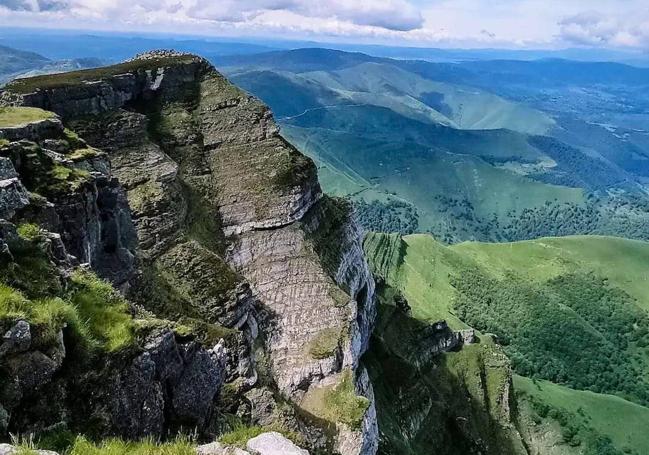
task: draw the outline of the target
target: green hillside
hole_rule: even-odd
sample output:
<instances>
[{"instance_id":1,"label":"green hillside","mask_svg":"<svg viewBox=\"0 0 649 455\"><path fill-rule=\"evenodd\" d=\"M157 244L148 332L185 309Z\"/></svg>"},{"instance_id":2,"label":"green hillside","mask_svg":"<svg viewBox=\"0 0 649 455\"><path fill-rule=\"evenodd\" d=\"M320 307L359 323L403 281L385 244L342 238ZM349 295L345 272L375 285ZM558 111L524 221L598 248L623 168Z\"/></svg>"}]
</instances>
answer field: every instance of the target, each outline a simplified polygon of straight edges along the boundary
<instances>
[{"instance_id":1,"label":"green hillside","mask_svg":"<svg viewBox=\"0 0 649 455\"><path fill-rule=\"evenodd\" d=\"M620 106L604 74L602 84L586 88L566 86L563 80L554 80L555 88L528 86L526 68L513 67L511 77L502 74L497 64L482 68L470 64L450 65L374 58L363 54L315 49L305 49L234 59L225 70L232 80L270 104L282 128L283 135L317 162L324 191L353 199L360 207L360 221L368 230L399 233L426 232L449 244L469 240L497 242L570 235L610 235L649 240L649 201L643 189L648 167L646 118L632 115ZM568 63L555 62L544 66L553 69L548 79L563 77ZM634 102L633 112L642 110L644 96L628 86L629 96ZM405 204L409 209L394 208Z\"/></svg>"},{"instance_id":2,"label":"green hillside","mask_svg":"<svg viewBox=\"0 0 649 455\"><path fill-rule=\"evenodd\" d=\"M646 289L649 243L606 237L578 237L550 238L507 244L489 244L470 242L446 247L427 235L401 236L369 233L363 244L379 284L379 293L385 313L385 302L396 292L404 296L410 309L409 317L423 325L444 319L455 329L472 327L496 337L516 373L535 379L516 378L514 384L519 404L518 425L527 445L543 449L540 453L561 455L583 453L591 454L646 453L647 437L637 429L649 423L648 396L649 385L649 293ZM376 336L386 342L394 356L416 359L416 352L405 356L403 350L417 349L415 342L399 349L399 337L390 336L391 331L406 332L391 317L390 323L379 324ZM607 416L627 413L640 421L636 427L605 423ZM383 356L379 371L389 365Z\"/></svg>"},{"instance_id":3,"label":"green hillside","mask_svg":"<svg viewBox=\"0 0 649 455\"><path fill-rule=\"evenodd\" d=\"M515 374L514 379L514 385L522 406L534 401L542 403L551 408L563 410L571 415L575 419L577 424L588 428L592 432L608 437L616 447L641 454L649 453L649 433L646 428L649 423L649 408L632 403L615 396L575 390L545 381L539 380L535 381Z\"/></svg>"},{"instance_id":4,"label":"green hillside","mask_svg":"<svg viewBox=\"0 0 649 455\"><path fill-rule=\"evenodd\" d=\"M334 71L322 71L301 73L300 77L307 83L317 83L339 93L342 98L354 102L390 108L403 115L417 119L426 119L462 129L477 130L500 129L504 128L529 134L542 134L548 131L554 124L553 120L544 113L475 88L429 80L391 64L369 62Z\"/></svg>"}]
</instances>

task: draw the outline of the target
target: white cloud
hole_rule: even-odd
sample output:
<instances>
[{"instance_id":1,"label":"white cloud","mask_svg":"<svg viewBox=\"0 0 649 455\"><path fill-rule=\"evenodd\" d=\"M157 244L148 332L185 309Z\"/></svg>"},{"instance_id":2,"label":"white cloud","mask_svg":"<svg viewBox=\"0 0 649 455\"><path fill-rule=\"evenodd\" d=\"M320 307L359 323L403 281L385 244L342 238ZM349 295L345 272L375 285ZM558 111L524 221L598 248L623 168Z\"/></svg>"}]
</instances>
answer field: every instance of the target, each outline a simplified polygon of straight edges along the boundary
<instances>
[{"instance_id":1,"label":"white cloud","mask_svg":"<svg viewBox=\"0 0 649 455\"><path fill-rule=\"evenodd\" d=\"M0 8L16 12L42 13L65 10L73 18L81 21L85 18L103 18L107 21L134 20L140 14L140 21L144 23L158 22L163 23L246 23L250 21L262 22L265 16L278 17L272 13L283 13L287 16L298 15L306 19L315 19L340 22L359 27L373 27L386 30L405 31L418 29L424 24L420 10L406 0L322 0L315 2L311 0L109 0L0 0Z\"/></svg>"},{"instance_id":2,"label":"white cloud","mask_svg":"<svg viewBox=\"0 0 649 455\"><path fill-rule=\"evenodd\" d=\"M632 17L621 17L617 15L589 11L564 18L559 22L560 28L560 38L571 43L595 46L608 45L619 47L632 47L649 48L649 11L640 11Z\"/></svg>"},{"instance_id":3,"label":"white cloud","mask_svg":"<svg viewBox=\"0 0 649 455\"><path fill-rule=\"evenodd\" d=\"M0 0L0 24L117 30L155 31L211 35L280 37L290 39L339 40L411 45L482 47L561 47L579 45L649 48L649 8L644 0L589 0L587 7L596 12L585 12L584 0Z\"/></svg>"}]
</instances>

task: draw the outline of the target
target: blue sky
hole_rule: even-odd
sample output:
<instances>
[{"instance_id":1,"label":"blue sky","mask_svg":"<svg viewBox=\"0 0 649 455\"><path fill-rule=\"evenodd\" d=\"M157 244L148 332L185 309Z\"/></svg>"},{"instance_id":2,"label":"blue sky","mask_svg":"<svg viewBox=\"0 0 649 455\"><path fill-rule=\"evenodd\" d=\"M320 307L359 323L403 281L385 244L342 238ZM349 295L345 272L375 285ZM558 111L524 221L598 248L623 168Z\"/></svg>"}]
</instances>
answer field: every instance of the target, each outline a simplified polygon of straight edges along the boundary
<instances>
[{"instance_id":1,"label":"blue sky","mask_svg":"<svg viewBox=\"0 0 649 455\"><path fill-rule=\"evenodd\" d=\"M0 25L128 31L192 33L200 35L262 37L417 46L526 48L562 48L582 45L609 48L628 48L649 51L649 0L322 0L0 0Z\"/></svg>"}]
</instances>

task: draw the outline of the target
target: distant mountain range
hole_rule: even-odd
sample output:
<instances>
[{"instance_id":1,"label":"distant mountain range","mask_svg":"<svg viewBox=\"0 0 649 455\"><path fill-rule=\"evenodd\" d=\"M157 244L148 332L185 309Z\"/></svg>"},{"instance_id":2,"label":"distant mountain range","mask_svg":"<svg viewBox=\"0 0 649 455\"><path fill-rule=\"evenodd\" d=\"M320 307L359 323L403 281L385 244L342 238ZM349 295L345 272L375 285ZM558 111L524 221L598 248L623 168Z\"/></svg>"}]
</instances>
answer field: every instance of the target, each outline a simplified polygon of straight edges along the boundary
<instances>
[{"instance_id":1,"label":"distant mountain range","mask_svg":"<svg viewBox=\"0 0 649 455\"><path fill-rule=\"evenodd\" d=\"M589 234L596 233L649 239L646 184L649 172L649 70L616 63L579 62L555 59L532 61L474 61L459 63L438 63L390 59L326 49L302 49L259 54L220 57L214 61L235 82L271 105L283 129L283 135L317 161L325 191L357 200L367 228L375 229L378 222L395 219L392 229L403 232L429 232L446 241L479 240L518 240L547 235Z\"/></svg>"},{"instance_id":2,"label":"distant mountain range","mask_svg":"<svg viewBox=\"0 0 649 455\"><path fill-rule=\"evenodd\" d=\"M20 77L26 77L44 74L48 74L102 66L102 60L95 58L80 58L60 60L52 60L34 52L22 51L4 46L0 46L0 84L6 83L10 80Z\"/></svg>"}]
</instances>

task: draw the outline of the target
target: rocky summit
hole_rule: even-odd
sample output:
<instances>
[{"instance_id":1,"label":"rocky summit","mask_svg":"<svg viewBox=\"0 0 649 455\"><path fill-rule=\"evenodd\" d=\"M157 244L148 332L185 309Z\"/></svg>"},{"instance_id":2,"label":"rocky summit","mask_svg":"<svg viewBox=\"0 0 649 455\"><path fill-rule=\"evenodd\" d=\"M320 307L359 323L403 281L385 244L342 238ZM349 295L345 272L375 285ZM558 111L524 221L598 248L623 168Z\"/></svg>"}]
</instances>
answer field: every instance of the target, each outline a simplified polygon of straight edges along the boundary
<instances>
[{"instance_id":1,"label":"rocky summit","mask_svg":"<svg viewBox=\"0 0 649 455\"><path fill-rule=\"evenodd\" d=\"M241 439L250 453L307 453L374 454L378 447L378 432L372 385L359 359L368 346L375 316L375 285L362 251L361 231L347 202L322 195L313 163L282 138L267 106L233 85L201 57L169 51L145 53L115 66L15 80L0 95L0 328L3 336L0 352L0 433L49 435L82 434L93 440L115 435L129 440L170 438L187 430L206 443ZM280 436L290 436L302 449Z\"/></svg>"}]
</instances>

